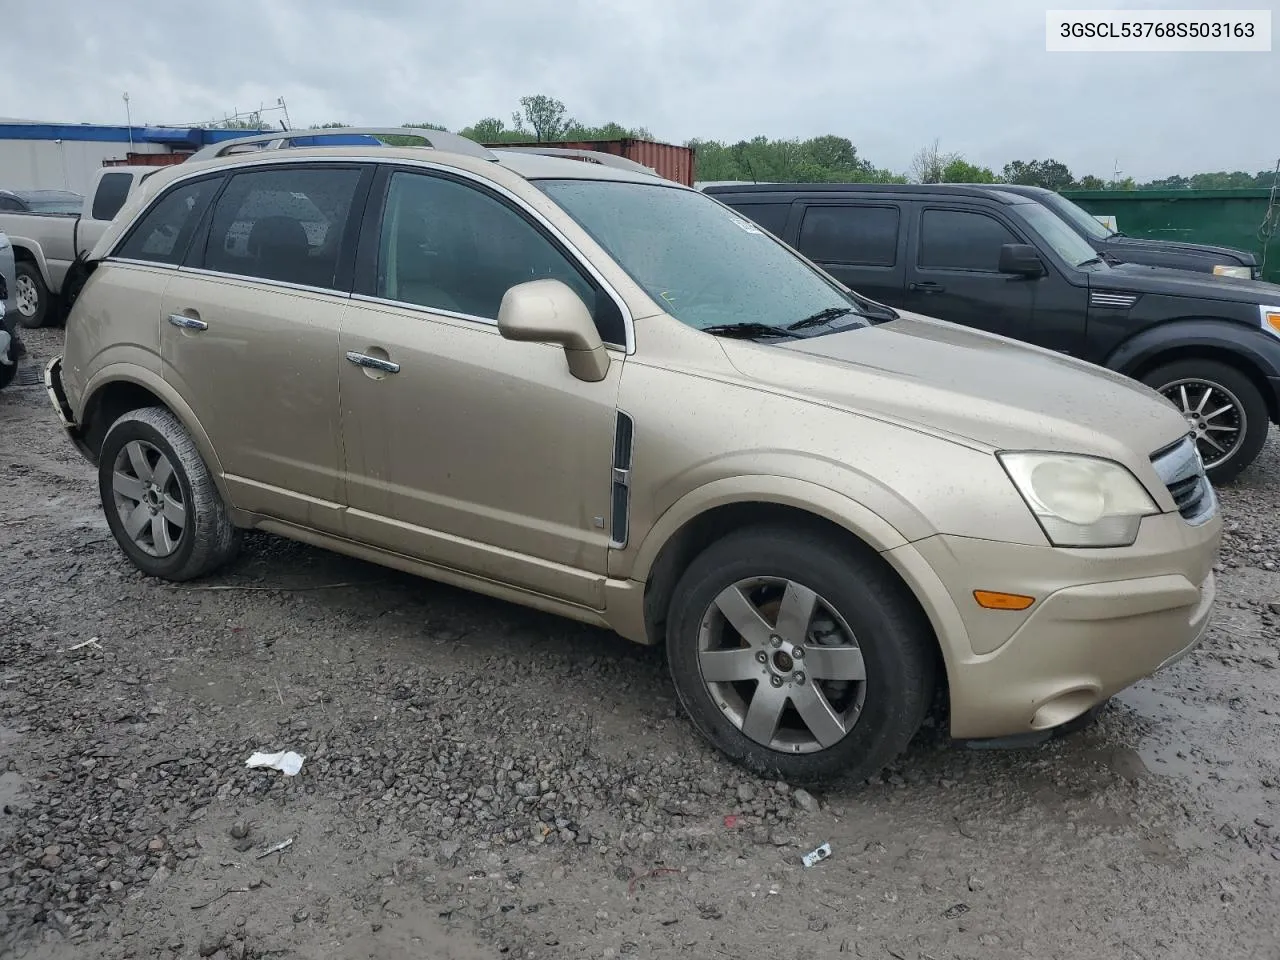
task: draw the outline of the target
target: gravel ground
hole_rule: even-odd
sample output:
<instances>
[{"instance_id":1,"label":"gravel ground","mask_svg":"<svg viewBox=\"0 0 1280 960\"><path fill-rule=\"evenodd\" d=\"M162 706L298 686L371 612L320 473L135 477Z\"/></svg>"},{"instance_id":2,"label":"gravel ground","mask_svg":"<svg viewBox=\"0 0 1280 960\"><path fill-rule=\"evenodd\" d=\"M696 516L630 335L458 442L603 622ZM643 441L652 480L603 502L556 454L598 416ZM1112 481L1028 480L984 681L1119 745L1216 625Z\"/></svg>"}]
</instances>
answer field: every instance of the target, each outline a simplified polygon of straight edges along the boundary
<instances>
[{"instance_id":1,"label":"gravel ground","mask_svg":"<svg viewBox=\"0 0 1280 960\"><path fill-rule=\"evenodd\" d=\"M1123 958L1280 958L1280 673L1276 672L1280 595L1275 517L1280 500L1280 444L1222 496L1228 520L1217 625L1198 653L1121 696L1090 729L1030 750L973 750L924 734L900 764L877 781L815 795L745 775L702 746L678 712L659 654L594 630L274 538L251 535L239 562L210 581L176 587L138 575L109 538L90 469L61 435L41 386L0 391L0 956L87 958L655 958ZM306 755L298 777L244 767L252 751L290 749ZM26 337L37 364L60 349L60 330ZM806 870L799 856L826 840L833 856Z\"/></svg>"}]
</instances>

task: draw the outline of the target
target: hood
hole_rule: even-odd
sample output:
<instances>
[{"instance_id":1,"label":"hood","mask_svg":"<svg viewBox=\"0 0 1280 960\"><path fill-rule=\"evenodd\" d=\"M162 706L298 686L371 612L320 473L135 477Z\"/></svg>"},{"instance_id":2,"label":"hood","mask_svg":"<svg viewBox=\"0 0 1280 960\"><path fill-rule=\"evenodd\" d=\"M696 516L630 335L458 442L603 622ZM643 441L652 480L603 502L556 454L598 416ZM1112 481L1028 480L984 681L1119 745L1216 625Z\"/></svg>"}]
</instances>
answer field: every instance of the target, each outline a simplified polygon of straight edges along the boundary
<instances>
[{"instance_id":1,"label":"hood","mask_svg":"<svg viewBox=\"0 0 1280 960\"><path fill-rule=\"evenodd\" d=\"M1157 254L1164 253L1192 256L1199 256L1216 264L1254 266L1257 262L1255 255L1247 251L1216 245L1124 236L1111 236L1104 241L1107 248L1115 251L1117 256L1121 256L1123 252L1142 250Z\"/></svg>"},{"instance_id":2,"label":"hood","mask_svg":"<svg viewBox=\"0 0 1280 960\"><path fill-rule=\"evenodd\" d=\"M1119 374L1054 352L902 310L900 320L798 340L763 345L747 341L721 341L729 360L743 375L762 384L823 400L872 417L900 422L989 449L1047 449L1094 454L1124 461L1134 454L1148 455L1188 433L1185 421L1175 408L1150 388Z\"/></svg>"},{"instance_id":3,"label":"hood","mask_svg":"<svg viewBox=\"0 0 1280 960\"><path fill-rule=\"evenodd\" d=\"M1170 296L1185 296L1203 299L1252 304L1280 305L1280 285L1258 280L1216 276L1194 271L1130 263L1124 263L1089 273L1091 290L1112 290Z\"/></svg>"}]
</instances>

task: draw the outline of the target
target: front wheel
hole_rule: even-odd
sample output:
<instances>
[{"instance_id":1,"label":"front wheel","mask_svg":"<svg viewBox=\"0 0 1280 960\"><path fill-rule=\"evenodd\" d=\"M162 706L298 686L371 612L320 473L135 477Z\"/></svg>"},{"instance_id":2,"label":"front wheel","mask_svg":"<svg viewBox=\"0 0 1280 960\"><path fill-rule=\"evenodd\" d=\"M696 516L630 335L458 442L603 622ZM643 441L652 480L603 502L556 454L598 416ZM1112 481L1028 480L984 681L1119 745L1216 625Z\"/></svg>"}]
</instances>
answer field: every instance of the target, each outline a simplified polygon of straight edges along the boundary
<instances>
[{"instance_id":1,"label":"front wheel","mask_svg":"<svg viewBox=\"0 0 1280 960\"><path fill-rule=\"evenodd\" d=\"M1256 459L1265 443L1270 427L1269 412L1262 394L1247 375L1226 364L1210 360L1184 360L1168 364L1146 374L1141 380L1172 402L1184 416L1196 440L1209 477L1215 483L1229 482Z\"/></svg>"},{"instance_id":2,"label":"front wheel","mask_svg":"<svg viewBox=\"0 0 1280 960\"><path fill-rule=\"evenodd\" d=\"M698 731L729 757L762 776L805 784L843 777L858 781L876 774L905 749L920 726L930 702L934 682L931 629L906 589L880 561L823 533L790 528L762 527L729 534L699 555L682 576L672 598L666 638L669 663L677 695Z\"/></svg>"},{"instance_id":3,"label":"front wheel","mask_svg":"<svg viewBox=\"0 0 1280 960\"><path fill-rule=\"evenodd\" d=\"M156 406L126 412L110 426L103 441L98 464L100 494L110 529L120 547L138 568L150 575L173 581L191 580L215 569L234 557L240 545L241 532L233 526L208 470L188 432L169 410Z\"/></svg>"}]
</instances>

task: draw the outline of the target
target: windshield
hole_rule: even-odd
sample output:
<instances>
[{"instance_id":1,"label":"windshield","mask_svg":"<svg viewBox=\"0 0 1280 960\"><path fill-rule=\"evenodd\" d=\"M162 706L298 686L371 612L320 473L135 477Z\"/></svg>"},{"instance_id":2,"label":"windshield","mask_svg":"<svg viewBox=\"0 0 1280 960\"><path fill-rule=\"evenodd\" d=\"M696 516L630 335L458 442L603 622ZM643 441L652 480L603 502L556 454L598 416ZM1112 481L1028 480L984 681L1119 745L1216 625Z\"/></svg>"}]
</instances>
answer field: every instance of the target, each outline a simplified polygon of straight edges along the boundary
<instances>
[{"instance_id":1,"label":"windshield","mask_svg":"<svg viewBox=\"0 0 1280 960\"><path fill-rule=\"evenodd\" d=\"M827 316L798 336L869 324L857 301L751 222L699 192L654 184L595 180L542 180L535 183L576 220L654 300L683 323L701 329L748 323L780 328L817 315Z\"/></svg>"},{"instance_id":2,"label":"windshield","mask_svg":"<svg viewBox=\"0 0 1280 960\"><path fill-rule=\"evenodd\" d=\"M1084 239L1067 225L1064 221L1042 204L1035 202L1017 204L1015 208L1061 259L1074 267L1098 258L1098 254Z\"/></svg>"},{"instance_id":3,"label":"windshield","mask_svg":"<svg viewBox=\"0 0 1280 960\"><path fill-rule=\"evenodd\" d=\"M1099 221L1078 205L1058 194L1054 193L1046 197L1042 201L1061 216L1077 226L1089 236L1099 240L1107 239L1113 233Z\"/></svg>"}]
</instances>

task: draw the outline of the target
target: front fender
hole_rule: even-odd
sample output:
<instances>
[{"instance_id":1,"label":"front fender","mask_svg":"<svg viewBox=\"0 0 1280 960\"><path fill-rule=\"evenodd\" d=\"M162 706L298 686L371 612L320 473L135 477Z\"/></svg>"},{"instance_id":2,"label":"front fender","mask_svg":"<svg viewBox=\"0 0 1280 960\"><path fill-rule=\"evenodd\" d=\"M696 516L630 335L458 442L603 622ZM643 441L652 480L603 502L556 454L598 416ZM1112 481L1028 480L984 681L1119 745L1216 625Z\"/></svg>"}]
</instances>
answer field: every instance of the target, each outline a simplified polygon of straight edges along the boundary
<instances>
[{"instance_id":1,"label":"front fender","mask_svg":"<svg viewBox=\"0 0 1280 960\"><path fill-rule=\"evenodd\" d=\"M1175 350L1182 352L1189 348L1231 354L1254 367L1262 376L1270 378L1280 377L1280 339L1272 336L1261 329L1230 321L1205 318L1190 318L1153 325L1117 345L1103 364L1112 370L1129 375L1142 370L1162 354Z\"/></svg>"},{"instance_id":2,"label":"front fender","mask_svg":"<svg viewBox=\"0 0 1280 960\"><path fill-rule=\"evenodd\" d=\"M663 546L690 521L712 509L734 503L761 502L801 509L841 526L879 552L891 550L908 542L906 537L886 519L847 495L816 483L784 476L762 475L738 475L711 481L687 493L665 510L645 535L635 555L629 574L610 570L610 576L626 576L635 581L646 581Z\"/></svg>"}]
</instances>

